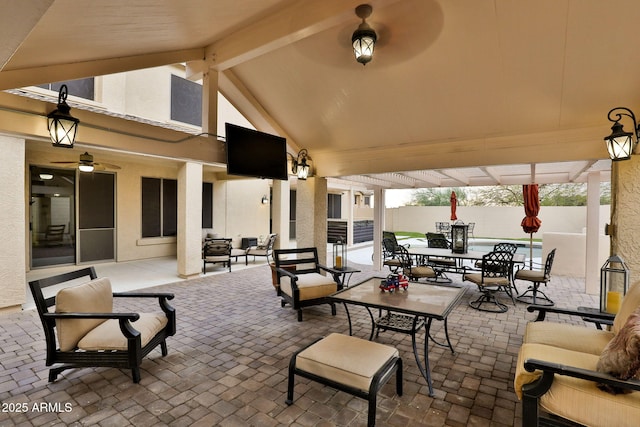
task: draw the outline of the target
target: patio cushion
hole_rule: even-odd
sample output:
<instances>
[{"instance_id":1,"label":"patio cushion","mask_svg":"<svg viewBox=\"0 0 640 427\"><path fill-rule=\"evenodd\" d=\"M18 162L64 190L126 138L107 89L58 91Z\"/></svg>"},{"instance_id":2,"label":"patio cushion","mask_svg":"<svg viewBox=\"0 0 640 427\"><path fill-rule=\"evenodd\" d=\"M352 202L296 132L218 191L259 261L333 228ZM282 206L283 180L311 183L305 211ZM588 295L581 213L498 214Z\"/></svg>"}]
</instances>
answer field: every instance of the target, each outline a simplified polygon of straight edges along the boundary
<instances>
[{"instance_id":1,"label":"patio cushion","mask_svg":"<svg viewBox=\"0 0 640 427\"><path fill-rule=\"evenodd\" d=\"M368 391L373 377L378 370L390 359L399 356L398 350L393 347L370 341L337 333L332 333L299 353L296 358L296 368L363 391Z\"/></svg>"},{"instance_id":2,"label":"patio cushion","mask_svg":"<svg viewBox=\"0 0 640 427\"><path fill-rule=\"evenodd\" d=\"M113 311L113 300L111 284L108 278L98 278L77 286L70 287L60 290L56 296L56 307L55 311L58 313L110 313ZM79 341L85 334L104 322L106 319L58 319L56 322L58 341L61 351L70 351L74 349Z\"/></svg>"},{"instance_id":3,"label":"patio cushion","mask_svg":"<svg viewBox=\"0 0 640 427\"><path fill-rule=\"evenodd\" d=\"M127 350L127 340L120 329L118 319L109 319L86 334L78 343L78 348L89 351L92 350ZM141 333L141 346L143 347L159 332L166 326L168 319L164 313L139 313L140 317L137 321L132 322L132 326Z\"/></svg>"},{"instance_id":4,"label":"patio cushion","mask_svg":"<svg viewBox=\"0 0 640 427\"><path fill-rule=\"evenodd\" d=\"M606 426L617 426L634 425L640 417L640 392L634 392L627 394L612 395L599 389L596 383L566 376L556 375L549 391L540 398L540 405L547 411L583 425ZM542 374L539 370L529 374L524 368L524 361L533 358L595 371L599 356L540 344L525 344L521 347L518 359L514 383L515 393L522 399L522 386L535 380Z\"/></svg>"},{"instance_id":5,"label":"patio cushion","mask_svg":"<svg viewBox=\"0 0 640 427\"><path fill-rule=\"evenodd\" d=\"M298 275L297 285L300 293L299 301L321 298L337 292L337 284L331 276L327 276L317 273L308 273L304 274ZM286 276L281 276L280 281L280 290L290 296L293 296L290 277Z\"/></svg>"},{"instance_id":6,"label":"patio cushion","mask_svg":"<svg viewBox=\"0 0 640 427\"><path fill-rule=\"evenodd\" d=\"M620 309L616 315L614 321L613 327L612 329L616 335L625 324L630 314L636 310L636 308L640 307L640 282L635 282L628 290L621 302Z\"/></svg>"},{"instance_id":7,"label":"patio cushion","mask_svg":"<svg viewBox=\"0 0 640 427\"><path fill-rule=\"evenodd\" d=\"M640 366L640 309L636 309L628 318L624 326L607 345L601 355L597 365L597 370L611 375L617 378L625 380L632 378L637 377ZM605 386L601 389L614 393L619 392L609 387Z\"/></svg>"},{"instance_id":8,"label":"patio cushion","mask_svg":"<svg viewBox=\"0 0 640 427\"><path fill-rule=\"evenodd\" d=\"M528 343L543 344L569 350L581 352L599 356L605 347L615 335L612 331L600 330L571 324L546 321L540 321L538 322L529 322L526 326L523 342Z\"/></svg>"},{"instance_id":9,"label":"patio cushion","mask_svg":"<svg viewBox=\"0 0 640 427\"><path fill-rule=\"evenodd\" d=\"M484 277L484 281L483 283L482 273L471 273L464 276L465 280L471 281L479 286L502 286L509 285L509 279L506 277Z\"/></svg>"}]
</instances>

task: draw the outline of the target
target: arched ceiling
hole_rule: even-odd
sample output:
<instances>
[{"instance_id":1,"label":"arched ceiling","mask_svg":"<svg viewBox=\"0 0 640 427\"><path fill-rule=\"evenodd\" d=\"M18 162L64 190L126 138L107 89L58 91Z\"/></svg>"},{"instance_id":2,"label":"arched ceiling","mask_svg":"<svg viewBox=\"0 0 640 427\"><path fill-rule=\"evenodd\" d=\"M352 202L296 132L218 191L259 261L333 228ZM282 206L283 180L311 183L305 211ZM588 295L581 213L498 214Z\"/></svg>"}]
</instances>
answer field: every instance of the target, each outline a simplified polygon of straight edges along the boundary
<instances>
[{"instance_id":1,"label":"arched ceiling","mask_svg":"<svg viewBox=\"0 0 640 427\"><path fill-rule=\"evenodd\" d=\"M633 0L543 0L514 2L510 0L375 0L369 24L380 34L374 60L363 68L351 55L350 36L360 22L353 10L363 0L112 0L106 3L80 0L5 1L1 17L0 90L185 62L196 77L200 72L217 72L219 89L258 129L286 136L293 150L308 148L317 174L387 188L541 182L581 182L589 173L600 172L603 181L609 179L610 167L602 139L609 131L608 111L615 106L640 107L640 59L632 49L640 43L640 2Z\"/></svg>"}]
</instances>

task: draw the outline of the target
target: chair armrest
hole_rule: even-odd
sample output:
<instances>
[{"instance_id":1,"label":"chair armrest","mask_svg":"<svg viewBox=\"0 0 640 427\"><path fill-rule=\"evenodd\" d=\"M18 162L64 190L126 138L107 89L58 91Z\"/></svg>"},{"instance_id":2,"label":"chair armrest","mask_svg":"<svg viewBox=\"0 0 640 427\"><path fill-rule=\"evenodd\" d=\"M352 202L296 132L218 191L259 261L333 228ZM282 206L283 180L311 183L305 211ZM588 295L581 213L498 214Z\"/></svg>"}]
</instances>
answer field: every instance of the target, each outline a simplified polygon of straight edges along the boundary
<instances>
[{"instance_id":1,"label":"chair armrest","mask_svg":"<svg viewBox=\"0 0 640 427\"><path fill-rule=\"evenodd\" d=\"M114 319L134 321L138 320L140 317L138 313L79 313L72 312L68 313L43 313L43 318L58 319Z\"/></svg>"},{"instance_id":2,"label":"chair armrest","mask_svg":"<svg viewBox=\"0 0 640 427\"><path fill-rule=\"evenodd\" d=\"M613 387L626 389L640 391L640 380L635 379L625 380L618 379L608 374L550 362L537 359L527 359L524 363L525 370L532 372L536 370L541 370L546 374L557 374L577 378L608 385Z\"/></svg>"},{"instance_id":3,"label":"chair armrest","mask_svg":"<svg viewBox=\"0 0 640 427\"><path fill-rule=\"evenodd\" d=\"M117 293L113 293L113 297L130 297L137 298L148 297L161 298L165 298L169 300L174 299L174 293L159 293L137 292L119 292Z\"/></svg>"},{"instance_id":4,"label":"chair armrest","mask_svg":"<svg viewBox=\"0 0 640 427\"><path fill-rule=\"evenodd\" d=\"M615 318L615 314L605 313L593 313L581 312L577 310L560 308L552 306L532 305L527 305L527 311L531 313L537 311L538 313L537 317L534 321L542 321L545 319L546 313L553 313L569 315L583 317L588 317L594 319L610 320L611 322Z\"/></svg>"}]
</instances>

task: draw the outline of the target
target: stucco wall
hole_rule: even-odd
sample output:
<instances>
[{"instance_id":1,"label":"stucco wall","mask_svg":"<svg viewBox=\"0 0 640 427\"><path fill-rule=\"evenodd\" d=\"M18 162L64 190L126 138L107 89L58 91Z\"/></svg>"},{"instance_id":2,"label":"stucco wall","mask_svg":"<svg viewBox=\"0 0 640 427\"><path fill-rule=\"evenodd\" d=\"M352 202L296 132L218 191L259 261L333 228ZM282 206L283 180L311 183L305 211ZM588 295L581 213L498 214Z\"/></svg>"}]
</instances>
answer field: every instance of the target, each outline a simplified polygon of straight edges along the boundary
<instances>
[{"instance_id":1,"label":"stucco wall","mask_svg":"<svg viewBox=\"0 0 640 427\"><path fill-rule=\"evenodd\" d=\"M529 236L523 232L520 224L525 215L522 207L496 207L462 206L457 209L457 218L467 223L476 222L474 233L475 237L500 238L512 238L519 239ZM450 207L404 206L403 207L386 209L385 228L391 231L409 231L422 232L435 231L435 221L450 221ZM542 238L542 233L549 232L574 233L583 233L586 226L587 207L550 207L542 206L538 217L543 221L539 232L534 234L534 238ZM599 221L599 231L604 234L604 225L610 221L610 206L600 206Z\"/></svg>"}]
</instances>

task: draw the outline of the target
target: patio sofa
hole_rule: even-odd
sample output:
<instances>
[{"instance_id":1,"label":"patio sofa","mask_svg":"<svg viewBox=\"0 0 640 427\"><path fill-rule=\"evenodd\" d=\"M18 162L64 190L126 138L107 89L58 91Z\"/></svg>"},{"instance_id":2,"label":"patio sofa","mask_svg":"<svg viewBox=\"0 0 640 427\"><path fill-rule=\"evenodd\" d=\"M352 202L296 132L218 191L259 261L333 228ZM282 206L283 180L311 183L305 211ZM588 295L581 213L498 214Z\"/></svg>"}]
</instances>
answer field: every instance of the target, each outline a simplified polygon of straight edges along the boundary
<instances>
[{"instance_id":1,"label":"patio sofa","mask_svg":"<svg viewBox=\"0 0 640 427\"><path fill-rule=\"evenodd\" d=\"M605 313L587 314L591 320L609 321L613 319L611 330L603 330L575 324L543 321L548 313L586 317L584 312L539 305L527 306L528 312L538 312L537 320L527 325L518 357L514 382L514 388L517 395L523 402L523 426L554 425L567 425L566 420L576 423L593 426L614 426L637 425L640 415L640 383L637 379L640 372L640 281L632 286L623 299L619 312L615 316Z\"/></svg>"}]
</instances>

